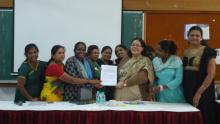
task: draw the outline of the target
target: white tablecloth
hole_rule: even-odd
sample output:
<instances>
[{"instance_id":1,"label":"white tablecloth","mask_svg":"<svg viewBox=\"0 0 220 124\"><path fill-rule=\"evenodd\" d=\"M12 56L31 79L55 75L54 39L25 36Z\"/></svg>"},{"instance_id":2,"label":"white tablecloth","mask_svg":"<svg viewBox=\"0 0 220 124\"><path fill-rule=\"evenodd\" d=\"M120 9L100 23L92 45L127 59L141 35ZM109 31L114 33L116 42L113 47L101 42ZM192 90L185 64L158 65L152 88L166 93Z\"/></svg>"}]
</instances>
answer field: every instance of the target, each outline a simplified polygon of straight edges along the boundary
<instances>
[{"instance_id":1,"label":"white tablecloth","mask_svg":"<svg viewBox=\"0 0 220 124\"><path fill-rule=\"evenodd\" d=\"M81 105L77 105L72 103L66 102L56 102L52 103L42 102L27 102L25 103L21 106L19 106L15 104L11 101L0 101L0 110L6 110L19 111L24 110L43 111L62 110L73 110L92 111L103 111L107 110L124 111L159 111L178 112L194 112L199 111L198 109L186 103L169 103L149 102L144 102L144 104L134 104L136 105L129 104L125 104L122 102L114 102L114 104L112 105L98 105L94 103L94 104Z\"/></svg>"}]
</instances>

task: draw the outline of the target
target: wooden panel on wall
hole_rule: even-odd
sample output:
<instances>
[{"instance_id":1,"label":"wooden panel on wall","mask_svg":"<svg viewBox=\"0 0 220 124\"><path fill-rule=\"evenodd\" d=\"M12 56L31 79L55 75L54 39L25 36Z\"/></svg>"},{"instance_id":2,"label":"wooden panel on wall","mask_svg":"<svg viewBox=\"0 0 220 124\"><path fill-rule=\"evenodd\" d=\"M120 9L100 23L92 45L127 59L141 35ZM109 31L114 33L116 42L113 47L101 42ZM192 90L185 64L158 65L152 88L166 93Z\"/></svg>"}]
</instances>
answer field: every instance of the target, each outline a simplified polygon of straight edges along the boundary
<instances>
[{"instance_id":1,"label":"wooden panel on wall","mask_svg":"<svg viewBox=\"0 0 220 124\"><path fill-rule=\"evenodd\" d=\"M220 11L220 0L122 0L123 2L123 10L189 10L206 11ZM4 7L8 8L13 7L13 0L0 0L0 7Z\"/></svg>"},{"instance_id":2,"label":"wooden panel on wall","mask_svg":"<svg viewBox=\"0 0 220 124\"><path fill-rule=\"evenodd\" d=\"M126 10L183 10L184 4L183 0L123 0L123 9Z\"/></svg>"},{"instance_id":3,"label":"wooden panel on wall","mask_svg":"<svg viewBox=\"0 0 220 124\"><path fill-rule=\"evenodd\" d=\"M191 12L193 13L187 12L167 12L167 13L163 11L164 12L146 12L145 15L145 38L146 42L154 47L155 47L160 40L163 39L170 39L175 40L178 47L178 55L182 56L184 50L188 45L187 41L184 40L184 28L185 24L193 24L197 23L202 24L209 24L210 28L210 35L209 46L213 48L220 48L220 41L219 43L220 35L219 36L220 28L220 18L219 13L199 13ZM218 80L220 80L220 65L217 65L216 78Z\"/></svg>"},{"instance_id":4,"label":"wooden panel on wall","mask_svg":"<svg viewBox=\"0 0 220 124\"><path fill-rule=\"evenodd\" d=\"M13 7L13 0L0 0L0 7L4 8L8 8Z\"/></svg>"},{"instance_id":5,"label":"wooden panel on wall","mask_svg":"<svg viewBox=\"0 0 220 124\"><path fill-rule=\"evenodd\" d=\"M189 10L206 11L220 11L220 0L123 0L123 9L126 10Z\"/></svg>"},{"instance_id":6,"label":"wooden panel on wall","mask_svg":"<svg viewBox=\"0 0 220 124\"><path fill-rule=\"evenodd\" d=\"M206 11L220 11L220 0L184 0L184 4L183 7L184 5L184 10L191 10Z\"/></svg>"}]
</instances>

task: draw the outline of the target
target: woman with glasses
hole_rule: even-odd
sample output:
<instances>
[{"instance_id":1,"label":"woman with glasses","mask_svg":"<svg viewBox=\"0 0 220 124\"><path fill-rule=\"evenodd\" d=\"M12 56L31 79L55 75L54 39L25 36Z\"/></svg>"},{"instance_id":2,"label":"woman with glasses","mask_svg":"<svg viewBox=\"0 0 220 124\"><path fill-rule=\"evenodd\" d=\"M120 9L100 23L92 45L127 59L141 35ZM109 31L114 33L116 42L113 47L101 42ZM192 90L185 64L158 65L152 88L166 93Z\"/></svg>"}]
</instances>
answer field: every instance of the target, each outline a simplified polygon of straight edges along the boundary
<instances>
[{"instance_id":1,"label":"woman with glasses","mask_svg":"<svg viewBox=\"0 0 220 124\"><path fill-rule=\"evenodd\" d=\"M124 64L119 68L118 73L119 78L117 86L116 85L115 99L120 101L124 101L143 100L152 100L152 96L149 94L148 90L149 85L153 83L154 77L153 73L153 69L151 61L147 56L146 53L146 46L143 40L139 38L136 38L132 40L131 49L131 58Z\"/></svg>"}]
</instances>

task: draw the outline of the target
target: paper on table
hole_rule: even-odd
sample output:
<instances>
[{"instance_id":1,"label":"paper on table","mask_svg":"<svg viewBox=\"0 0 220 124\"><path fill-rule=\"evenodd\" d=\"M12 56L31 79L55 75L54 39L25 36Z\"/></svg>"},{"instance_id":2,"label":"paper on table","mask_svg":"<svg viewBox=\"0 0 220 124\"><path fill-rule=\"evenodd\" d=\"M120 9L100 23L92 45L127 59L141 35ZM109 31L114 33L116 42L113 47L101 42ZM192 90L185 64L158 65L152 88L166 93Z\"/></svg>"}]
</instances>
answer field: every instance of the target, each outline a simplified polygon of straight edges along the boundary
<instances>
[{"instance_id":1,"label":"paper on table","mask_svg":"<svg viewBox=\"0 0 220 124\"><path fill-rule=\"evenodd\" d=\"M101 68L101 77L102 85L105 86L116 86L117 82L117 66L107 65L102 65Z\"/></svg>"},{"instance_id":2,"label":"paper on table","mask_svg":"<svg viewBox=\"0 0 220 124\"><path fill-rule=\"evenodd\" d=\"M25 106L34 106L47 105L47 102L39 101L29 101L23 104Z\"/></svg>"},{"instance_id":3,"label":"paper on table","mask_svg":"<svg viewBox=\"0 0 220 124\"><path fill-rule=\"evenodd\" d=\"M216 49L217 51L216 64L220 64L220 49Z\"/></svg>"}]
</instances>

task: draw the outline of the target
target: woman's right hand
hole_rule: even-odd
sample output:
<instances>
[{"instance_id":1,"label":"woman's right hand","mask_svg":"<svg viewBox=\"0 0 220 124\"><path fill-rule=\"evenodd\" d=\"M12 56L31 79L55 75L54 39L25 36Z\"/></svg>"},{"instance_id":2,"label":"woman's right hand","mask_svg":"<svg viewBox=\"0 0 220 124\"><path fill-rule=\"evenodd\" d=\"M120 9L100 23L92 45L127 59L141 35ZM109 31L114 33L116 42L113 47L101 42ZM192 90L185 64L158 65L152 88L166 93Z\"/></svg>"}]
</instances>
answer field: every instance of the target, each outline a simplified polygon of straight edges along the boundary
<instances>
[{"instance_id":1,"label":"woman's right hand","mask_svg":"<svg viewBox=\"0 0 220 124\"><path fill-rule=\"evenodd\" d=\"M150 88L149 91L150 93L155 94L160 92L160 87L158 86L154 86Z\"/></svg>"},{"instance_id":2,"label":"woman's right hand","mask_svg":"<svg viewBox=\"0 0 220 124\"><path fill-rule=\"evenodd\" d=\"M34 97L36 98L32 98L31 101L39 101L41 99Z\"/></svg>"},{"instance_id":3,"label":"woman's right hand","mask_svg":"<svg viewBox=\"0 0 220 124\"><path fill-rule=\"evenodd\" d=\"M120 89L123 88L125 81L119 81L116 86L116 88Z\"/></svg>"},{"instance_id":4,"label":"woman's right hand","mask_svg":"<svg viewBox=\"0 0 220 124\"><path fill-rule=\"evenodd\" d=\"M88 80L88 83L95 84L100 84L101 82L101 80Z\"/></svg>"},{"instance_id":5,"label":"woman's right hand","mask_svg":"<svg viewBox=\"0 0 220 124\"><path fill-rule=\"evenodd\" d=\"M95 84L94 86L99 89L103 88L103 85L99 84Z\"/></svg>"}]
</instances>

